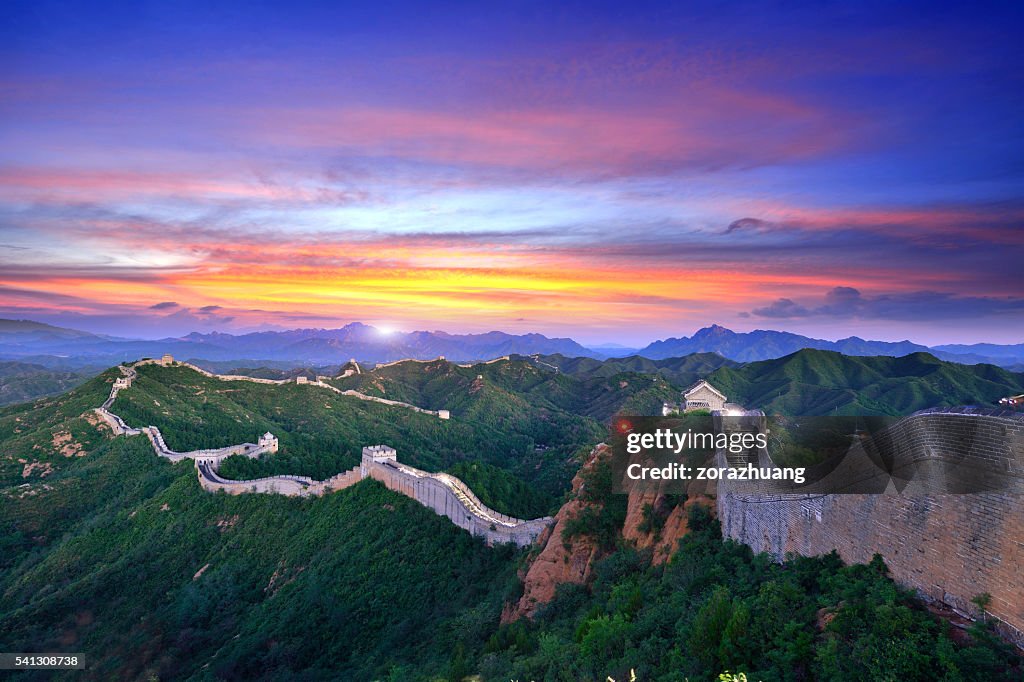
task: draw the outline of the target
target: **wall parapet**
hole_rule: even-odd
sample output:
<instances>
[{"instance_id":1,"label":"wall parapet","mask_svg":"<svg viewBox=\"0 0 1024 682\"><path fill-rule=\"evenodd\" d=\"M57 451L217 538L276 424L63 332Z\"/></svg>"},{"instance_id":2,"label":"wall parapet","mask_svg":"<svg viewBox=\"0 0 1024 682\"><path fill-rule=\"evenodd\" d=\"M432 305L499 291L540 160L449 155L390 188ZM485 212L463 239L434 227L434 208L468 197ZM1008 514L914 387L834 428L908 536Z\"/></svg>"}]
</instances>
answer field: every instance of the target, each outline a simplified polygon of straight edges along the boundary
<instances>
[{"instance_id":1,"label":"wall parapet","mask_svg":"<svg viewBox=\"0 0 1024 682\"><path fill-rule=\"evenodd\" d=\"M398 462L392 458L374 458L365 448L361 466L362 476L377 479L389 488L410 496L472 534L484 537L488 544L512 543L522 547L531 544L554 521L551 517L529 520L520 519L506 515L489 508L458 478L444 473L431 473Z\"/></svg>"},{"instance_id":2,"label":"wall parapet","mask_svg":"<svg viewBox=\"0 0 1024 682\"><path fill-rule=\"evenodd\" d=\"M1004 466L1011 483L1006 490L968 494L895 492L884 494L784 494L770 495L744 494L740 486L725 480L718 483L717 508L724 535L781 561L789 553L811 556L837 551L846 562L868 562L875 553L882 554L895 581L914 589L928 601L940 602L965 615L978 615L971 599L986 592L992 596L987 612L998 620L1000 631L1019 645L1024 645L1024 461L1024 419L975 408L948 408L918 412L889 427L883 436L911 460L977 460L979 466ZM724 454L718 453L718 466L724 466Z\"/></svg>"}]
</instances>

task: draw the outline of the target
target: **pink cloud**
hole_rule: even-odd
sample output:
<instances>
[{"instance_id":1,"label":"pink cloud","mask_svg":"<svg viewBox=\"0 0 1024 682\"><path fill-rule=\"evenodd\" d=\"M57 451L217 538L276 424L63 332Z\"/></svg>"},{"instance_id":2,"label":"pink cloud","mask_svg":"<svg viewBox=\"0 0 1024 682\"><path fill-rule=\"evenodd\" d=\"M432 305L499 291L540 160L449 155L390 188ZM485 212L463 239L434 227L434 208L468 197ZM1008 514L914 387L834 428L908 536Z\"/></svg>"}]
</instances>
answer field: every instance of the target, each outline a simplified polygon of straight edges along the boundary
<instances>
[{"instance_id":1,"label":"pink cloud","mask_svg":"<svg viewBox=\"0 0 1024 682\"><path fill-rule=\"evenodd\" d=\"M845 136L835 114L788 98L751 91L702 87L689 89L650 107L523 107L497 110L473 109L464 111L430 110L358 106L331 109L281 110L249 116L245 130L252 141L270 140L285 147L340 148L367 155L448 164L467 164L549 172L556 170L584 171L589 174L641 173L756 165L822 154L845 143Z\"/></svg>"},{"instance_id":2,"label":"pink cloud","mask_svg":"<svg viewBox=\"0 0 1024 682\"><path fill-rule=\"evenodd\" d=\"M162 172L66 168L17 167L0 169L0 199L52 202L136 201L157 198L181 198L199 202L206 200L226 201L239 200L255 200L271 202L312 202L328 200L336 204L367 200L366 192L338 190L321 184L280 184L263 181L239 171L206 176L200 171Z\"/></svg>"},{"instance_id":3,"label":"pink cloud","mask_svg":"<svg viewBox=\"0 0 1024 682\"><path fill-rule=\"evenodd\" d=\"M734 210L748 214L728 227L730 231L739 229L767 231L780 230L832 231L848 229L873 234L896 236L905 240L925 240L935 248L947 242L954 248L964 246L963 240L967 238L998 244L1024 246L1024 241L1019 226L1024 224L1024 205L1016 202L959 204L955 203L914 206L864 206L820 208L761 201L730 201Z\"/></svg>"}]
</instances>

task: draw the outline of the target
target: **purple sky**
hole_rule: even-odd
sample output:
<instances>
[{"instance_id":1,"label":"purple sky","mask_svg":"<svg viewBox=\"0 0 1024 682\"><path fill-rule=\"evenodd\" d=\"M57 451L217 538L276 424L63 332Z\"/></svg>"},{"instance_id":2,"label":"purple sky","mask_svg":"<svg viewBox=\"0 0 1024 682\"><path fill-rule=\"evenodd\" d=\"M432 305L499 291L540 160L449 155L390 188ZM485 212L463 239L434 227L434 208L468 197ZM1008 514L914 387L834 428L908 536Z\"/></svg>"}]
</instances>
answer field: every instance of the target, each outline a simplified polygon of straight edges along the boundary
<instances>
[{"instance_id":1,"label":"purple sky","mask_svg":"<svg viewBox=\"0 0 1024 682\"><path fill-rule=\"evenodd\" d=\"M1024 342L1024 59L1017 29L1024 18L1021 3L783 3L577 3L86 3L12 2L0 13L0 314L125 335L160 336L191 331L333 326L356 320L399 329L536 331L596 343L640 344L717 322L738 330L774 327L826 338L856 336L929 342Z\"/></svg>"}]
</instances>

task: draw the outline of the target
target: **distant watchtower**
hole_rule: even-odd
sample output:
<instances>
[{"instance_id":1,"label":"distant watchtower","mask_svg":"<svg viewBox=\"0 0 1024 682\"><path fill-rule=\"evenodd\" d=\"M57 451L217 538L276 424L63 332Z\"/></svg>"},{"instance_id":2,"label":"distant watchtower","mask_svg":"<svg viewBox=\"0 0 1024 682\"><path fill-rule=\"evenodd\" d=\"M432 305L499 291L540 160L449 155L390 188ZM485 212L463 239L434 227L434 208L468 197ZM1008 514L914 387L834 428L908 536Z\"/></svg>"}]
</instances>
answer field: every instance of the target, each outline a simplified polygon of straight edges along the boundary
<instances>
[{"instance_id":1,"label":"distant watchtower","mask_svg":"<svg viewBox=\"0 0 1024 682\"><path fill-rule=\"evenodd\" d=\"M278 438L268 431L258 439L257 446L267 448L267 452L274 453L278 452L279 443Z\"/></svg>"},{"instance_id":2,"label":"distant watchtower","mask_svg":"<svg viewBox=\"0 0 1024 682\"><path fill-rule=\"evenodd\" d=\"M705 380L700 380L691 386L682 393L682 403L664 403L662 412L663 416L688 412L696 410L705 410L714 411L726 409L727 399L725 395Z\"/></svg>"},{"instance_id":3,"label":"distant watchtower","mask_svg":"<svg viewBox=\"0 0 1024 682\"><path fill-rule=\"evenodd\" d=\"M361 369L355 359L353 358L340 368L338 376L344 378L356 374L361 374Z\"/></svg>"},{"instance_id":4,"label":"distant watchtower","mask_svg":"<svg viewBox=\"0 0 1024 682\"><path fill-rule=\"evenodd\" d=\"M174 357L170 354L163 354L160 360L159 364L163 366L170 366L174 364Z\"/></svg>"},{"instance_id":5,"label":"distant watchtower","mask_svg":"<svg viewBox=\"0 0 1024 682\"><path fill-rule=\"evenodd\" d=\"M726 396L705 380L700 380L685 391L683 393L685 411L690 411L699 409L720 410L724 408L727 400Z\"/></svg>"}]
</instances>

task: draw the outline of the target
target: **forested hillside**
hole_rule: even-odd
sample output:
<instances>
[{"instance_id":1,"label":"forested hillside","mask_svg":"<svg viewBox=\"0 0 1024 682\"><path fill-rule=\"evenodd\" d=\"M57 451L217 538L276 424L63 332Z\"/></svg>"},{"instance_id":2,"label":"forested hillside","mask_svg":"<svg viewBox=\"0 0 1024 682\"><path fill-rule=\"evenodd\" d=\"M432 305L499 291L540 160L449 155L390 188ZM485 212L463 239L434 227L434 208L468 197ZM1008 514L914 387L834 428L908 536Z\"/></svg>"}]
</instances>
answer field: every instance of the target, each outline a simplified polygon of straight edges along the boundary
<instances>
[{"instance_id":1,"label":"forested hillside","mask_svg":"<svg viewBox=\"0 0 1024 682\"><path fill-rule=\"evenodd\" d=\"M440 360L428 362L403 362L333 381L337 387L408 402L431 409L450 409L453 415L472 420L488 420L491 413L504 414L526 404L540 410L569 412L605 422L619 411L660 411L661 402L677 394L677 385L656 374L628 371L617 366L616 361L594 362L613 370L576 376L561 372L543 361L535 361L522 355L510 359L464 367Z\"/></svg>"},{"instance_id":2,"label":"forested hillside","mask_svg":"<svg viewBox=\"0 0 1024 682\"><path fill-rule=\"evenodd\" d=\"M491 549L415 502L371 481L323 498L309 500L261 495L233 497L206 493L198 487L191 464L174 465L158 460L142 436L108 442L28 488L4 488L0 518L0 646L5 651L82 651L89 660L89 673L65 673L64 679L180 679L212 677L272 680L303 669L308 679L437 679L479 650L513 585L515 562L511 549ZM19 679L52 679L49 673L21 673Z\"/></svg>"},{"instance_id":3,"label":"forested hillside","mask_svg":"<svg viewBox=\"0 0 1024 682\"><path fill-rule=\"evenodd\" d=\"M964 365L940 360L926 353L915 353L901 357L852 357L829 351L806 349L778 359L751 363L736 367L722 367L709 375L707 379L728 395L731 401L779 414L805 416L830 414L853 415L905 415L925 408L966 405L995 406L999 399L1009 394L1024 391L1024 375L991 365Z\"/></svg>"},{"instance_id":4,"label":"forested hillside","mask_svg":"<svg viewBox=\"0 0 1024 682\"><path fill-rule=\"evenodd\" d=\"M835 557L797 559L781 567L721 539L716 522L695 504L673 561L652 565L650 549L636 550L630 537L660 533L667 508L646 510L637 530L626 533L626 502L610 495L609 477L586 479L579 515L555 544L585 539L598 548L587 584L561 587L534 620L499 626L499 614L522 593L521 570L531 551L488 547L419 504L370 480L321 498L209 494L200 488L191 462L173 465L157 457L144 436L114 438L92 413L120 373L114 368L61 396L0 410L0 651L83 651L91 664L87 673L67 673L63 679L267 679L458 680L477 673L485 680L625 680L634 669L640 681L711 680L727 668L757 679L1020 679L1019 662L983 625L957 632L892 583L881 562L845 568ZM660 374L556 371L523 359L464 368L443 362L404 363L334 382L339 386L453 412L451 421L306 386L217 381L182 367L143 366L131 389L121 392L113 408L130 423L159 425L171 447L184 449L250 441L269 429L281 438L281 452L257 462L232 457L221 470L227 475L280 472L327 476L354 465L361 445L387 441L411 464L460 475L487 504L530 518L554 511L582 452L605 436L603 421L619 410L651 411L683 388ZM811 388L829 394L848 382L853 401L813 403L810 410L873 406L889 414L914 407L905 395L930 397L942 391L978 402L1020 384L1020 376L981 366L960 372L928 356L852 359L804 351L782 361L718 368L711 379L745 404L790 405ZM18 679L51 679L50 674L23 673ZM783 402L772 403L772 390L781 390Z\"/></svg>"},{"instance_id":5,"label":"forested hillside","mask_svg":"<svg viewBox=\"0 0 1024 682\"><path fill-rule=\"evenodd\" d=\"M624 372L659 375L674 383L684 386L688 385L722 367L735 367L741 364L716 353L695 353L687 356L655 360L635 355L627 357L610 359L602 361L587 357L567 357L560 355L548 355L537 358L544 366L557 367L559 371L574 377L608 377Z\"/></svg>"},{"instance_id":6,"label":"forested hillside","mask_svg":"<svg viewBox=\"0 0 1024 682\"><path fill-rule=\"evenodd\" d=\"M0 406L28 401L41 397L59 394L82 383L98 372L87 368L76 370L50 369L38 363L13 362L0 362Z\"/></svg>"},{"instance_id":7,"label":"forested hillside","mask_svg":"<svg viewBox=\"0 0 1024 682\"><path fill-rule=\"evenodd\" d=\"M254 441L267 430L280 437L280 452L257 461L234 458L224 464L224 475L238 478L284 473L326 478L356 465L363 446L384 442L396 448L402 461L432 471L443 471L460 462L483 462L516 475L547 497L549 508L556 505L575 469L574 454L604 437L604 427L593 419L500 389L448 391L445 398L453 413L452 420L336 394L320 387L293 384L275 385L218 381L182 367L144 366L131 390L121 392L112 409L131 424L159 426L170 448L186 450ZM496 502L499 512L509 508L505 500L484 499L485 503ZM429 372L432 366L411 362L416 372Z\"/></svg>"},{"instance_id":8,"label":"forested hillside","mask_svg":"<svg viewBox=\"0 0 1024 682\"><path fill-rule=\"evenodd\" d=\"M797 557L780 566L764 555L756 556L746 546L722 540L718 522L700 505L690 508L687 531L670 563L651 565L649 551L637 551L619 537L617 548L593 566L593 582L586 586L567 584L560 586L553 601L541 608L534 620L521 620L501 627L485 644L479 666L485 680L627 680L675 682L719 680L721 671L743 672L751 681L800 680L1021 680L1020 660L1011 647L1000 642L983 622L959 632L927 611L919 600L893 583L880 556L867 565L845 566L835 554L812 558Z\"/></svg>"}]
</instances>

